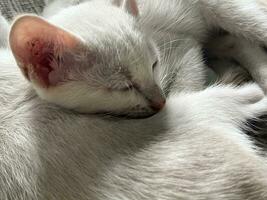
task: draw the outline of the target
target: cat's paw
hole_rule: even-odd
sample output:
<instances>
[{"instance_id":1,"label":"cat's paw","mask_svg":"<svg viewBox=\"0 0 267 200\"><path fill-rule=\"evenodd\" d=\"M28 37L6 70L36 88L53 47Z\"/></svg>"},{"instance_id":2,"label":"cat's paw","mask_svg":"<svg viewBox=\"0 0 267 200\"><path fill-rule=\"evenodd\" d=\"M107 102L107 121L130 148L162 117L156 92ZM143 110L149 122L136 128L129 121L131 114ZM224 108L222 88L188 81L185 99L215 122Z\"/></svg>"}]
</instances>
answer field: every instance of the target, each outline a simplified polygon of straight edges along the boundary
<instances>
[{"instance_id":1,"label":"cat's paw","mask_svg":"<svg viewBox=\"0 0 267 200\"><path fill-rule=\"evenodd\" d=\"M232 98L233 100L244 103L245 104L254 104L260 101L264 98L264 94L260 87L258 85L254 84L250 84L237 88L232 89L231 92L232 92L234 96Z\"/></svg>"},{"instance_id":2,"label":"cat's paw","mask_svg":"<svg viewBox=\"0 0 267 200\"><path fill-rule=\"evenodd\" d=\"M209 111L213 116L216 116L223 121L228 121L243 122L251 118L255 118L267 113L267 99L264 94L262 90L258 85L254 84L248 84L243 86L235 88L228 86L220 86L208 89L205 91L208 93L206 98L211 98L205 102L210 104Z\"/></svg>"}]
</instances>

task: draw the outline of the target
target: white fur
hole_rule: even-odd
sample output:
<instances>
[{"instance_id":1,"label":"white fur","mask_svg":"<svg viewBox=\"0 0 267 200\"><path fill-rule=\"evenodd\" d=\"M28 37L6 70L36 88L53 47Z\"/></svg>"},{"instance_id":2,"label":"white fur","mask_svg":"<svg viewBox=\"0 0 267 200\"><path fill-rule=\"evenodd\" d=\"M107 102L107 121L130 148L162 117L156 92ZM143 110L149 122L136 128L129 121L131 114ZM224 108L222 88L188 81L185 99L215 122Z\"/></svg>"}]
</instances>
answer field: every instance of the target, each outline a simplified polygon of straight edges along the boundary
<instances>
[{"instance_id":1,"label":"white fur","mask_svg":"<svg viewBox=\"0 0 267 200\"><path fill-rule=\"evenodd\" d=\"M66 0L67 1L53 1L47 6L47 10L55 9L51 17L47 16L50 22L70 31L83 39L93 46L105 46L105 40L115 41L107 46L112 46L119 51L122 47L124 53L120 52L120 59L130 62L140 58L140 62L135 64L141 66L135 71L131 70L132 66L126 66L130 70L132 76L138 77L136 81L142 85L148 85L143 80L151 80L149 85L153 85L152 83L151 66L157 56L160 56L160 64L157 70L158 78L165 94L185 90L192 90L194 91L202 89L205 81L205 65L202 61L201 47L206 39L208 31L218 28L222 28L239 37L244 37L248 40L265 42L267 25L267 14L263 11L267 9L260 1L251 0L241 1L233 0L222 3L216 0L189 0L148 1L138 0L139 14L138 18L132 17L126 12L120 12L109 0L93 1L80 1L85 2L77 6L69 6L74 2ZM251 46L247 46L243 49L247 51L247 55L239 57L250 59L249 68L246 64L244 67L248 68L253 77L265 91L266 89L266 73L258 73L266 70L265 69L266 58L259 64L258 60L252 60L249 58L252 53ZM68 102L67 99L73 99L67 94L63 94L64 89L58 88L66 101L64 103L52 93L42 91L42 97L47 100L69 108L79 104L81 108L89 112L95 110L89 110L90 106L83 102ZM147 44L146 41L156 49L151 56L142 58L138 53L142 51L142 54L151 54L146 48ZM108 99L112 106L118 102L118 98L111 98L120 94L111 95ZM58 9L59 14L55 14L58 7L53 4L69 8L63 9ZM135 41L136 46L130 46L126 44L130 41ZM147 103L144 101L139 104L147 108ZM108 60L112 63L114 62L113 57L103 59ZM101 109L102 104L98 106L96 104L94 109ZM120 38L123 34L127 34L129 38ZM91 91L85 99L90 99ZM140 97L137 96L135 101L139 102ZM126 110L123 106L117 110ZM114 49L109 49L111 56ZM131 56L125 52L133 52ZM101 90L98 94L105 94ZM118 6L124 1L119 1ZM259 54L254 52L254 57ZM95 101L93 97L90 102ZM114 110L107 110L113 113ZM136 23L140 26L136 28Z\"/></svg>"},{"instance_id":2,"label":"white fur","mask_svg":"<svg viewBox=\"0 0 267 200\"><path fill-rule=\"evenodd\" d=\"M264 89L265 93L267 92L267 79L264 77L267 77L267 57L266 52L260 44L254 42L254 43L243 38L239 38L234 36L228 35L219 37L215 37L213 40L209 42L208 48L211 54L216 57L220 59L233 59L246 69L248 70L254 80L256 80L259 85Z\"/></svg>"},{"instance_id":3,"label":"white fur","mask_svg":"<svg viewBox=\"0 0 267 200\"><path fill-rule=\"evenodd\" d=\"M47 88L39 85L34 76L29 75L31 81L38 94L44 99L62 106L89 113L101 112L132 116L148 116L156 112L153 108L154 103L155 104L164 102L164 96L155 81L152 68L153 63L158 60L157 53L154 46L154 42L145 36L138 28L134 17L123 9L112 4L101 1L91 1L86 3L64 9L60 14L52 16L49 20L51 23L71 33L81 39L79 52L68 52L69 54L62 56L63 64L56 61L52 65L57 76L62 76L61 84ZM23 22L33 20L33 16L23 16L15 21L12 26L10 35L11 47L14 46L14 38L27 37L27 32L16 34L16 30L24 28L16 28ZM84 19L79 25L75 22L78 18L82 18L87 13L92 13L88 20ZM83 98L73 98L76 93L83 94ZM92 55L94 61L90 62L90 55ZM16 49L12 49L16 58ZM22 65L20 60L18 60L18 65ZM124 95L132 98L123 98ZM67 85L72 86L66 90ZM116 104L116 109L111 107ZM103 105L103 99L107 105ZM68 15L68 20L64 19ZM113 31L105 32L109 29ZM28 70L29 73L34 70ZM33 38L37 36L32 35Z\"/></svg>"},{"instance_id":4,"label":"white fur","mask_svg":"<svg viewBox=\"0 0 267 200\"><path fill-rule=\"evenodd\" d=\"M229 86L218 86L199 92L183 93L179 95L171 96L164 110L153 117L141 120L132 120L116 119L91 115L78 115L64 110L40 100L27 82L23 80L13 61L8 66L3 61L7 62L7 55L1 54L1 76L0 83L7 86L0 88L1 102L0 122L1 126L0 165L0 199L24 200L61 199L76 200L97 199L162 199L166 200L187 199L265 199L267 195L267 180L266 171L267 167L265 158L259 156L257 151L251 141L240 131L239 126L248 118L254 118L266 110L267 101L259 87L250 85L235 89Z\"/></svg>"},{"instance_id":5,"label":"white fur","mask_svg":"<svg viewBox=\"0 0 267 200\"><path fill-rule=\"evenodd\" d=\"M145 200L158 199L162 200L193 199L230 199L263 200L267 198L267 163L264 157L259 156L259 152L252 143L239 128L248 118L255 118L265 112L267 107L267 101L260 88L252 84L237 89L230 86L215 86L200 92L183 92L179 94L173 94L183 90L196 90L203 86L197 81L204 79L179 66L188 66L202 74L201 69L202 65L200 51L201 31L204 24L200 22L195 7L185 7L194 1L169 1L169 9L181 8L178 13L183 13L178 19L181 26L185 31L179 34L179 41L172 41L176 37L171 32L166 35L171 38L167 44L165 40L154 40L169 46L163 48L162 61L163 72L159 72L166 85L171 77L168 72L178 71L177 85L172 86L167 104L163 111L150 118L139 120L114 119L109 117L92 115L80 115L48 103L39 98L28 82L23 79L9 50L0 50L0 86L0 106L0 200L54 200L63 199L74 200L78 199L111 200L123 199L128 200ZM76 21L85 21L81 16L87 16L89 7L83 5L76 20L71 8L64 11L59 16L55 16L51 21L77 34L81 34L86 38L88 30ZM176 12L164 12L163 8L161 16L175 17ZM188 16L196 16L198 23L183 17ZM162 32L157 37L165 39ZM169 24L166 28L176 28ZM179 45L175 51L169 50ZM163 5L159 1L155 6ZM158 25L165 25L161 20Z\"/></svg>"}]
</instances>

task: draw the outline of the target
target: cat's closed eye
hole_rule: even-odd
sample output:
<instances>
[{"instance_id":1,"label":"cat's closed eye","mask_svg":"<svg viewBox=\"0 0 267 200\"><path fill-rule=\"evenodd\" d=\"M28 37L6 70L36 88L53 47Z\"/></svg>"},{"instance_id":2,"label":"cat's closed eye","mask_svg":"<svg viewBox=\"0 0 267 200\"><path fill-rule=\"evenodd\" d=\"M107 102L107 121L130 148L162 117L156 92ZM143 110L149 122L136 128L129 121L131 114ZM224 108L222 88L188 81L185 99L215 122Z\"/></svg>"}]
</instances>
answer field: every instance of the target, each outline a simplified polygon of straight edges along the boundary
<instances>
[{"instance_id":1,"label":"cat's closed eye","mask_svg":"<svg viewBox=\"0 0 267 200\"><path fill-rule=\"evenodd\" d=\"M153 63L152 68L154 71L155 69L156 68L158 64L158 60L157 60Z\"/></svg>"},{"instance_id":2,"label":"cat's closed eye","mask_svg":"<svg viewBox=\"0 0 267 200\"><path fill-rule=\"evenodd\" d=\"M120 91L125 92L125 91L129 91L134 89L134 86L133 85L129 85L127 86L123 87L125 88L120 89Z\"/></svg>"}]
</instances>

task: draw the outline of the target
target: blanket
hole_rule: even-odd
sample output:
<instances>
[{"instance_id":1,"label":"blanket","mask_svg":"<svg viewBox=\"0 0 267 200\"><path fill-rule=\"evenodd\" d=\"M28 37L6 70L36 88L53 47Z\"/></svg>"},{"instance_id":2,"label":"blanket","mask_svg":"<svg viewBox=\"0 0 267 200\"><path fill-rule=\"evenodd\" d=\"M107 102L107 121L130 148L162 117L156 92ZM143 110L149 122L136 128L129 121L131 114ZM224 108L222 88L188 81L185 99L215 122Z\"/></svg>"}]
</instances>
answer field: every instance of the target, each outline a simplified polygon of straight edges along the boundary
<instances>
[{"instance_id":1,"label":"blanket","mask_svg":"<svg viewBox=\"0 0 267 200\"><path fill-rule=\"evenodd\" d=\"M40 13L42 10L44 5L44 1L42 0L0 0L0 10L4 17L5 15L6 19L11 20L15 15L23 13Z\"/></svg>"}]
</instances>

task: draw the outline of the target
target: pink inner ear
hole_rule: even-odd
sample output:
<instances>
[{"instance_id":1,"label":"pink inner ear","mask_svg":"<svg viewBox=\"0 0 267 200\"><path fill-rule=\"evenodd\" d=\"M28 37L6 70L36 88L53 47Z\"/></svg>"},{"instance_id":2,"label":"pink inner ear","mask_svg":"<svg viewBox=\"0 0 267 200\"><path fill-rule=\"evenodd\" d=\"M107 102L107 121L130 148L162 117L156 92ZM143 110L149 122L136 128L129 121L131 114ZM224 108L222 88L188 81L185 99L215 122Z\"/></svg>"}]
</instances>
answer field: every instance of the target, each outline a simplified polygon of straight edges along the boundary
<instances>
[{"instance_id":1,"label":"pink inner ear","mask_svg":"<svg viewBox=\"0 0 267 200\"><path fill-rule=\"evenodd\" d=\"M27 45L28 59L24 61L26 64L30 64L35 67L34 72L35 70L36 75L43 83L47 88L49 85L49 75L51 71L53 71L51 64L51 60L55 53L53 43L49 43L41 40L39 39L32 39L34 40L28 42Z\"/></svg>"},{"instance_id":2,"label":"pink inner ear","mask_svg":"<svg viewBox=\"0 0 267 200\"><path fill-rule=\"evenodd\" d=\"M10 38L10 45L13 53L17 61L19 66L22 70L25 76L30 80L34 79L36 81L43 87L48 87L57 82L53 79L53 84L49 79L49 74L56 69L52 68L56 66L54 64L52 67L51 62L57 61L58 56L62 55L66 49L70 50L74 48L79 43L78 39L69 33L53 25L38 17L32 16L23 16L15 21L11 29ZM58 69L56 73L61 73Z\"/></svg>"}]
</instances>

